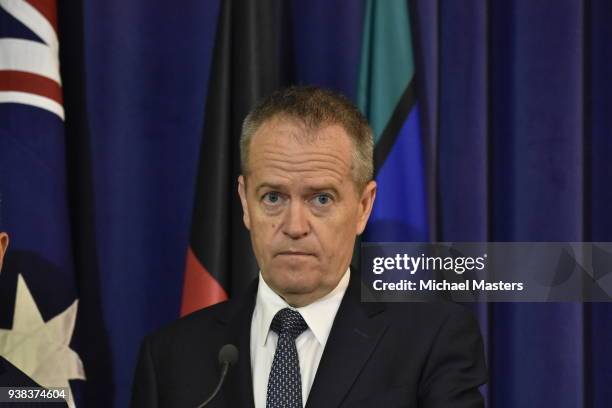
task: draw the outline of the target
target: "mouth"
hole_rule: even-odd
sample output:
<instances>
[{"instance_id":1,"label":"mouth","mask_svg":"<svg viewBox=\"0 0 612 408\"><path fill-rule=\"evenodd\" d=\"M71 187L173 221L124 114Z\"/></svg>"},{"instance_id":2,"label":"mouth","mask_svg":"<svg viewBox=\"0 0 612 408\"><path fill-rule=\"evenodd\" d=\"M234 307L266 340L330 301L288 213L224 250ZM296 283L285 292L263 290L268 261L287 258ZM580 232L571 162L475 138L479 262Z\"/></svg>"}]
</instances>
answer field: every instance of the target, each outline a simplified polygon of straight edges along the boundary
<instances>
[{"instance_id":1,"label":"mouth","mask_svg":"<svg viewBox=\"0 0 612 408\"><path fill-rule=\"evenodd\" d=\"M314 256L314 254L312 253L301 251L284 251L277 253L277 256L291 256L295 257L306 256Z\"/></svg>"}]
</instances>

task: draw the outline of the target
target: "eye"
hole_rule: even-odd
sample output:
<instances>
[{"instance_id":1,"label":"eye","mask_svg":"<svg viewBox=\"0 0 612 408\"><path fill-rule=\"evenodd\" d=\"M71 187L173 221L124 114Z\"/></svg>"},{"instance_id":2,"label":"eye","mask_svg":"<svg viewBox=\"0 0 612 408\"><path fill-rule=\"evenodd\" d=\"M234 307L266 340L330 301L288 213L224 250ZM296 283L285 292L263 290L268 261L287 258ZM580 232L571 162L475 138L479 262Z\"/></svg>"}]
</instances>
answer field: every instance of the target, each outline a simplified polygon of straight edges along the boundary
<instances>
[{"instance_id":1,"label":"eye","mask_svg":"<svg viewBox=\"0 0 612 408\"><path fill-rule=\"evenodd\" d=\"M327 206L331 204L332 202L332 197L328 194L317 194L314 198L314 204L321 207Z\"/></svg>"},{"instance_id":2,"label":"eye","mask_svg":"<svg viewBox=\"0 0 612 408\"><path fill-rule=\"evenodd\" d=\"M277 204L280 200L280 194L277 192L268 192L263 195L262 200L267 204Z\"/></svg>"}]
</instances>

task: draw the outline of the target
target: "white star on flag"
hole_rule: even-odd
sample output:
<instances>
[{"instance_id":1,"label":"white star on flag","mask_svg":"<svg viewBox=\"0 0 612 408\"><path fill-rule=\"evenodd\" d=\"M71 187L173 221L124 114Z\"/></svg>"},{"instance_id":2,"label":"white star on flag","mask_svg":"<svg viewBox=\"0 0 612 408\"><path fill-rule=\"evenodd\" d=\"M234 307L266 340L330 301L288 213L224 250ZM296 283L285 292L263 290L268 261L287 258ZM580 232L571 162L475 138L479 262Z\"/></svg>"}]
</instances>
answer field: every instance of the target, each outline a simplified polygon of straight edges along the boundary
<instances>
[{"instance_id":1,"label":"white star on flag","mask_svg":"<svg viewBox=\"0 0 612 408\"><path fill-rule=\"evenodd\" d=\"M43 387L70 387L69 379L85 379L83 364L77 353L69 347L75 324L78 304L77 299L67 309L47 322L44 321L32 296L22 276L18 274L18 280L14 314L13 319L13 326L11 330L0 329L0 354L15 366ZM71 408L75 407L74 400L70 391L68 400L68 404Z\"/></svg>"}]
</instances>

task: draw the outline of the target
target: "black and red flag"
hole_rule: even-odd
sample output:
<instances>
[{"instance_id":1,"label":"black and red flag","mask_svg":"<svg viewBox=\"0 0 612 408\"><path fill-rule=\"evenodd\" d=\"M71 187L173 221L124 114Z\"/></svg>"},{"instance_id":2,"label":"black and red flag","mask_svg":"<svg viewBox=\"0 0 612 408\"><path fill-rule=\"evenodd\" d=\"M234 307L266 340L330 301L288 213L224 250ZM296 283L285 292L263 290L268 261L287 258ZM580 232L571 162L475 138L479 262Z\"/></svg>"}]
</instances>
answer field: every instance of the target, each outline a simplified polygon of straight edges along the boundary
<instances>
[{"instance_id":1,"label":"black and red flag","mask_svg":"<svg viewBox=\"0 0 612 408\"><path fill-rule=\"evenodd\" d=\"M242 121L258 100L280 87L290 84L293 74L292 63L293 59L290 51L291 31L287 25L290 20L288 7L290 3L282 0L266 0L254 2L246 0L223 0L221 6L216 35L206 108L191 228L190 243L187 254L181 310L182 316L225 299L233 293L243 288L256 276L258 269L252 250L248 233L242 222L242 211L237 191L237 179L240 173L239 142Z\"/></svg>"}]
</instances>

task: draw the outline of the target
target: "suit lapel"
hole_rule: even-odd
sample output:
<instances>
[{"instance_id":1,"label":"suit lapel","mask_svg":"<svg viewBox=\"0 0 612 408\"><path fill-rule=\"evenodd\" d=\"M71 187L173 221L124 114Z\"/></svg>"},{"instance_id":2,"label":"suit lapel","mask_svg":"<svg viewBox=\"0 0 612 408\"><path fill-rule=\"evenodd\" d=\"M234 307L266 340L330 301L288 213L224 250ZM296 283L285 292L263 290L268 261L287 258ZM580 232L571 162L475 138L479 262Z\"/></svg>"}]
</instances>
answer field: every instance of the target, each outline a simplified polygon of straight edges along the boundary
<instances>
[{"instance_id":1,"label":"suit lapel","mask_svg":"<svg viewBox=\"0 0 612 408\"><path fill-rule=\"evenodd\" d=\"M360 303L361 282L357 271L352 270L350 282L337 314L314 380L307 402L306 407L311 408L326 406L339 406L370 356L375 349L388 325L383 317L384 305L380 303ZM224 387L224 396L229 408L254 408L250 346L250 334L251 320L256 297L258 280L256 278L244 295L235 300L217 319L227 327L227 343L236 345L239 351L239 357L236 366L230 368Z\"/></svg>"},{"instance_id":2,"label":"suit lapel","mask_svg":"<svg viewBox=\"0 0 612 408\"><path fill-rule=\"evenodd\" d=\"M379 303L360 303L360 296L361 282L357 271L351 270L351 280L337 314L314 380L307 402L306 407L311 408L327 406L339 407L345 396L349 391L358 375L374 350L388 325L383 318L384 305Z\"/></svg>"},{"instance_id":3,"label":"suit lapel","mask_svg":"<svg viewBox=\"0 0 612 408\"><path fill-rule=\"evenodd\" d=\"M225 399L228 407L249 408L254 407L251 368L250 345L250 333L251 321L257 289L258 280L256 278L244 294L233 303L232 307L219 317L220 321L228 326L227 344L235 344L239 351L239 355L237 364L229 370L224 388Z\"/></svg>"}]
</instances>

